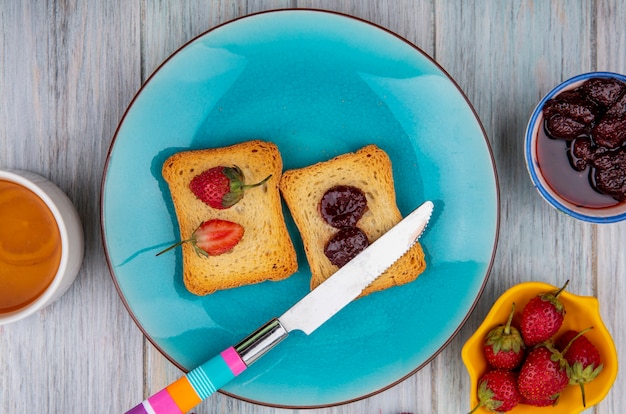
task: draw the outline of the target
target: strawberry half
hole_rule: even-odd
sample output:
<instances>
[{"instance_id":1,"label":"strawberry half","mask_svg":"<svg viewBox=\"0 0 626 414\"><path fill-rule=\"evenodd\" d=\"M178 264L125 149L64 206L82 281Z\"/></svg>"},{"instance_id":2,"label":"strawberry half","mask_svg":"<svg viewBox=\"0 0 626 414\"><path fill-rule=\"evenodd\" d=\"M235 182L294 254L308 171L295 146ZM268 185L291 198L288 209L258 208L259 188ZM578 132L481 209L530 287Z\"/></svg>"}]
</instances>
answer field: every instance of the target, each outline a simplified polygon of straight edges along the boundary
<instances>
[{"instance_id":1,"label":"strawberry half","mask_svg":"<svg viewBox=\"0 0 626 414\"><path fill-rule=\"evenodd\" d=\"M208 205L216 209L226 209L231 207L243 198L245 190L261 185L269 179L271 175L256 184L245 185L243 173L239 167L235 166L231 167L218 166L209 169L194 177L190 182L189 187L196 197Z\"/></svg>"},{"instance_id":2,"label":"strawberry half","mask_svg":"<svg viewBox=\"0 0 626 414\"><path fill-rule=\"evenodd\" d=\"M205 256L217 256L232 250L239 242L243 236L244 232L244 228L240 225L236 223L219 219L212 219L202 223L192 234L190 238L182 241L178 242L157 254L158 256L170 250L187 242L191 242L197 254Z\"/></svg>"},{"instance_id":3,"label":"strawberry half","mask_svg":"<svg viewBox=\"0 0 626 414\"><path fill-rule=\"evenodd\" d=\"M569 279L563 287L556 291L539 294L531 299L523 309L520 325L520 329L526 346L534 346L551 338L560 328L564 320L565 310L563 305L558 298L560 294L566 287L569 282Z\"/></svg>"},{"instance_id":4,"label":"strawberry half","mask_svg":"<svg viewBox=\"0 0 626 414\"><path fill-rule=\"evenodd\" d=\"M570 330L566 332L557 340L556 345L558 349L562 352L569 365L567 371L570 381L570 385L579 385L581 390L583 406L586 407L586 402L584 384L588 383L596 378L602 370L603 366L599 352L595 346L584 334L588 329L581 332Z\"/></svg>"},{"instance_id":5,"label":"strawberry half","mask_svg":"<svg viewBox=\"0 0 626 414\"><path fill-rule=\"evenodd\" d=\"M478 394L479 404L473 408L470 414L476 411L480 406L492 412L500 413L512 410L521 401L521 396L517 388L516 374L511 371L499 370L494 370L488 372L481 377L478 384Z\"/></svg>"},{"instance_id":6,"label":"strawberry half","mask_svg":"<svg viewBox=\"0 0 626 414\"><path fill-rule=\"evenodd\" d=\"M513 317L515 313L515 305L514 302L506 324L498 326L489 331L485 338L483 349L488 362L492 367L496 368L512 370L522 363L525 353L525 345L519 331L516 327L511 325Z\"/></svg>"}]
</instances>

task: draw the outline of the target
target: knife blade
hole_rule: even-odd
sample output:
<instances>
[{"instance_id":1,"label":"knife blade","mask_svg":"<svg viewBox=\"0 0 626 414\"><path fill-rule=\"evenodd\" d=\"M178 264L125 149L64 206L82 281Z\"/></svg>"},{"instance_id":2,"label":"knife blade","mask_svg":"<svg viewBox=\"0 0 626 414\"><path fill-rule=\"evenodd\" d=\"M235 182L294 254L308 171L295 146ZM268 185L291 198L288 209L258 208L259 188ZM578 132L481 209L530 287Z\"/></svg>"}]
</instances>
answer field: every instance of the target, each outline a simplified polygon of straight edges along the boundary
<instances>
[{"instance_id":1,"label":"knife blade","mask_svg":"<svg viewBox=\"0 0 626 414\"><path fill-rule=\"evenodd\" d=\"M309 335L352 301L379 276L390 267L411 248L421 235L428 223L434 207L432 202L427 201L408 215L311 292L305 296L282 315L267 322L236 345L228 348L216 356L191 371L176 381L129 410L125 414L180 414L188 411L232 380L258 359L288 336L289 332L300 330Z\"/></svg>"}]
</instances>

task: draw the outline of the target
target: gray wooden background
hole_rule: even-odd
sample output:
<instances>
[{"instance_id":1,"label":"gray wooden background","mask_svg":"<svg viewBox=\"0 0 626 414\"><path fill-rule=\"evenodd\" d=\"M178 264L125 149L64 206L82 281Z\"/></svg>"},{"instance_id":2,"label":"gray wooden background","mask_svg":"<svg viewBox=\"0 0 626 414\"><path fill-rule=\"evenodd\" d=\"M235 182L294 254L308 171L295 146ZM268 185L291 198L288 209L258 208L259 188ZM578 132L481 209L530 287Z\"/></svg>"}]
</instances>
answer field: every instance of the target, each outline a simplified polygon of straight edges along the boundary
<instances>
[{"instance_id":1,"label":"gray wooden background","mask_svg":"<svg viewBox=\"0 0 626 414\"><path fill-rule=\"evenodd\" d=\"M492 143L501 185L501 232L494 266L486 289L467 324L444 351L425 368L402 383L371 398L346 405L308 412L336 414L460 413L469 411L469 380L460 356L461 348L500 293L520 281L535 280L556 284L570 277L570 292L599 297L602 314L616 341L620 359L626 362L626 223L599 226L578 222L551 209L532 187L525 168L522 145L527 120L537 101L558 82L585 71L604 70L626 73L626 6L623 0L512 1L378 0L232 0L138 1L0 0L0 168L20 168L40 173L58 184L75 203L83 220L86 234L86 257L77 281L60 301L24 321L0 327L0 413L119 413L178 378L180 373L145 340L123 307L108 273L99 230L99 193L105 157L119 120L136 91L161 62L186 41L216 25L253 12L281 8L319 8L347 13L380 24L419 46L441 64L459 84L474 105ZM256 406L217 393L197 408L196 413L233 413L252 414L304 412ZM603 402L588 412L607 414L624 412L626 377L620 374L612 391Z\"/></svg>"}]
</instances>

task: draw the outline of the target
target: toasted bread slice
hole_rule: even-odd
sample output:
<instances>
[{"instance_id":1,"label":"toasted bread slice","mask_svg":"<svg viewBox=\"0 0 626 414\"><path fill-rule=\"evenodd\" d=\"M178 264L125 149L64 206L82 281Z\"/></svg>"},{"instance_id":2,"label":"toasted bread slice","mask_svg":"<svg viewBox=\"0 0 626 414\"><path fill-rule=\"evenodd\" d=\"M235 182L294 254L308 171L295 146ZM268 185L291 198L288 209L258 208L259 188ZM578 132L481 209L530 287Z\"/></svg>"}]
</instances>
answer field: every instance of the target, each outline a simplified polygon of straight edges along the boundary
<instances>
[{"instance_id":1,"label":"toasted bread slice","mask_svg":"<svg viewBox=\"0 0 626 414\"><path fill-rule=\"evenodd\" d=\"M187 151L175 154L166 160L162 169L162 174L169 187L179 224L181 240L188 239L196 228L204 221L215 218L235 222L244 227L244 235L237 245L230 251L221 255L205 257L196 253L191 243L184 243L182 247L184 284L189 291L197 295L205 295L216 291L269 280L278 281L286 278L297 270L297 260L295 250L285 224L278 187L283 167L281 155L275 144L254 140L222 148ZM237 165L242 170L246 184L253 184L261 181L271 174L270 179L260 186L246 190L242 199L232 207L222 210L212 208L197 198L189 188L189 184L195 176L212 167Z\"/></svg>"},{"instance_id":2,"label":"toasted bread slice","mask_svg":"<svg viewBox=\"0 0 626 414\"><path fill-rule=\"evenodd\" d=\"M327 190L337 185L351 185L365 192L368 208L356 226L364 231L371 243L400 221L402 217L396 202L391 162L387 154L375 145L369 145L353 153L348 153L307 167L285 171L280 182L280 189L302 237L306 256L311 269L311 290L317 286L339 269L324 255L324 247L327 242L338 230L326 223L319 211L319 204L322 197ZM378 291L413 281L425 270L426 264L422 246L418 242L404 256L363 291L363 296Z\"/></svg>"}]
</instances>

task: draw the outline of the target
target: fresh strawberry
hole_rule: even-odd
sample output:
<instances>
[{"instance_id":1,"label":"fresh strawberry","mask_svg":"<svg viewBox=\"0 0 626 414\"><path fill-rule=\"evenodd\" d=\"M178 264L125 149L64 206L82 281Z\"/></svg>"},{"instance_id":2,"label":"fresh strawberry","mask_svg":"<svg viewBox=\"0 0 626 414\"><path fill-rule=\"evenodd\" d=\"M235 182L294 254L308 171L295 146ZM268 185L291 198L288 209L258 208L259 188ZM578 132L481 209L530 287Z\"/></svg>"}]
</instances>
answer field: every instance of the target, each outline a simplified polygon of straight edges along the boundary
<instances>
[{"instance_id":1,"label":"fresh strawberry","mask_svg":"<svg viewBox=\"0 0 626 414\"><path fill-rule=\"evenodd\" d=\"M479 404L473 408L470 414L477 410L480 406L492 412L501 413L512 410L520 402L521 396L517 388L517 383L516 374L511 371L503 370L494 370L486 373L479 379L478 386L478 394Z\"/></svg>"},{"instance_id":2,"label":"fresh strawberry","mask_svg":"<svg viewBox=\"0 0 626 414\"><path fill-rule=\"evenodd\" d=\"M556 291L539 294L531 299L523 309L520 328L525 344L530 347L546 341L556 334L563 322L565 311L564 307L558 297L565 288L569 282L569 279L562 288Z\"/></svg>"},{"instance_id":3,"label":"fresh strawberry","mask_svg":"<svg viewBox=\"0 0 626 414\"><path fill-rule=\"evenodd\" d=\"M569 381L567 374L567 363L563 358L560 352L547 343L536 347L529 352L521 368L518 379L518 388L521 395L529 401L540 402L546 402L550 400L554 403L556 403L562 390L568 385Z\"/></svg>"},{"instance_id":4,"label":"fresh strawberry","mask_svg":"<svg viewBox=\"0 0 626 414\"><path fill-rule=\"evenodd\" d=\"M562 354L569 364L567 372L570 380L570 385L579 385L581 390L583 406L586 407L586 402L584 385L595 379L602 370L603 366L599 352L595 346L584 334L587 330L580 332L569 330L559 337L556 343L557 348L562 351Z\"/></svg>"},{"instance_id":5,"label":"fresh strawberry","mask_svg":"<svg viewBox=\"0 0 626 414\"><path fill-rule=\"evenodd\" d=\"M515 304L513 303L511 312L505 325L498 326L489 331L486 336L483 348L488 362L492 367L511 370L516 368L522 362L525 352L525 345L518 329L511 324L515 311Z\"/></svg>"},{"instance_id":6,"label":"fresh strawberry","mask_svg":"<svg viewBox=\"0 0 626 414\"><path fill-rule=\"evenodd\" d=\"M543 400L530 400L522 396L520 403L521 404L530 405L536 407L543 407L554 406L558 402L558 398L557 400L552 400L554 399L547 398Z\"/></svg>"},{"instance_id":7,"label":"fresh strawberry","mask_svg":"<svg viewBox=\"0 0 626 414\"><path fill-rule=\"evenodd\" d=\"M244 232L244 228L240 225L236 223L219 219L212 219L202 223L192 234L190 238L182 241L178 242L157 254L158 256L186 242L191 242L197 254L205 256L217 256L232 250L239 242L243 236Z\"/></svg>"},{"instance_id":8,"label":"fresh strawberry","mask_svg":"<svg viewBox=\"0 0 626 414\"><path fill-rule=\"evenodd\" d=\"M194 177L190 182L189 187L194 194L203 202L216 209L225 209L231 207L244 197L244 190L261 185L269 179L271 175L256 184L245 185L243 173L240 168L236 166L231 167L217 166L209 169Z\"/></svg>"}]
</instances>

